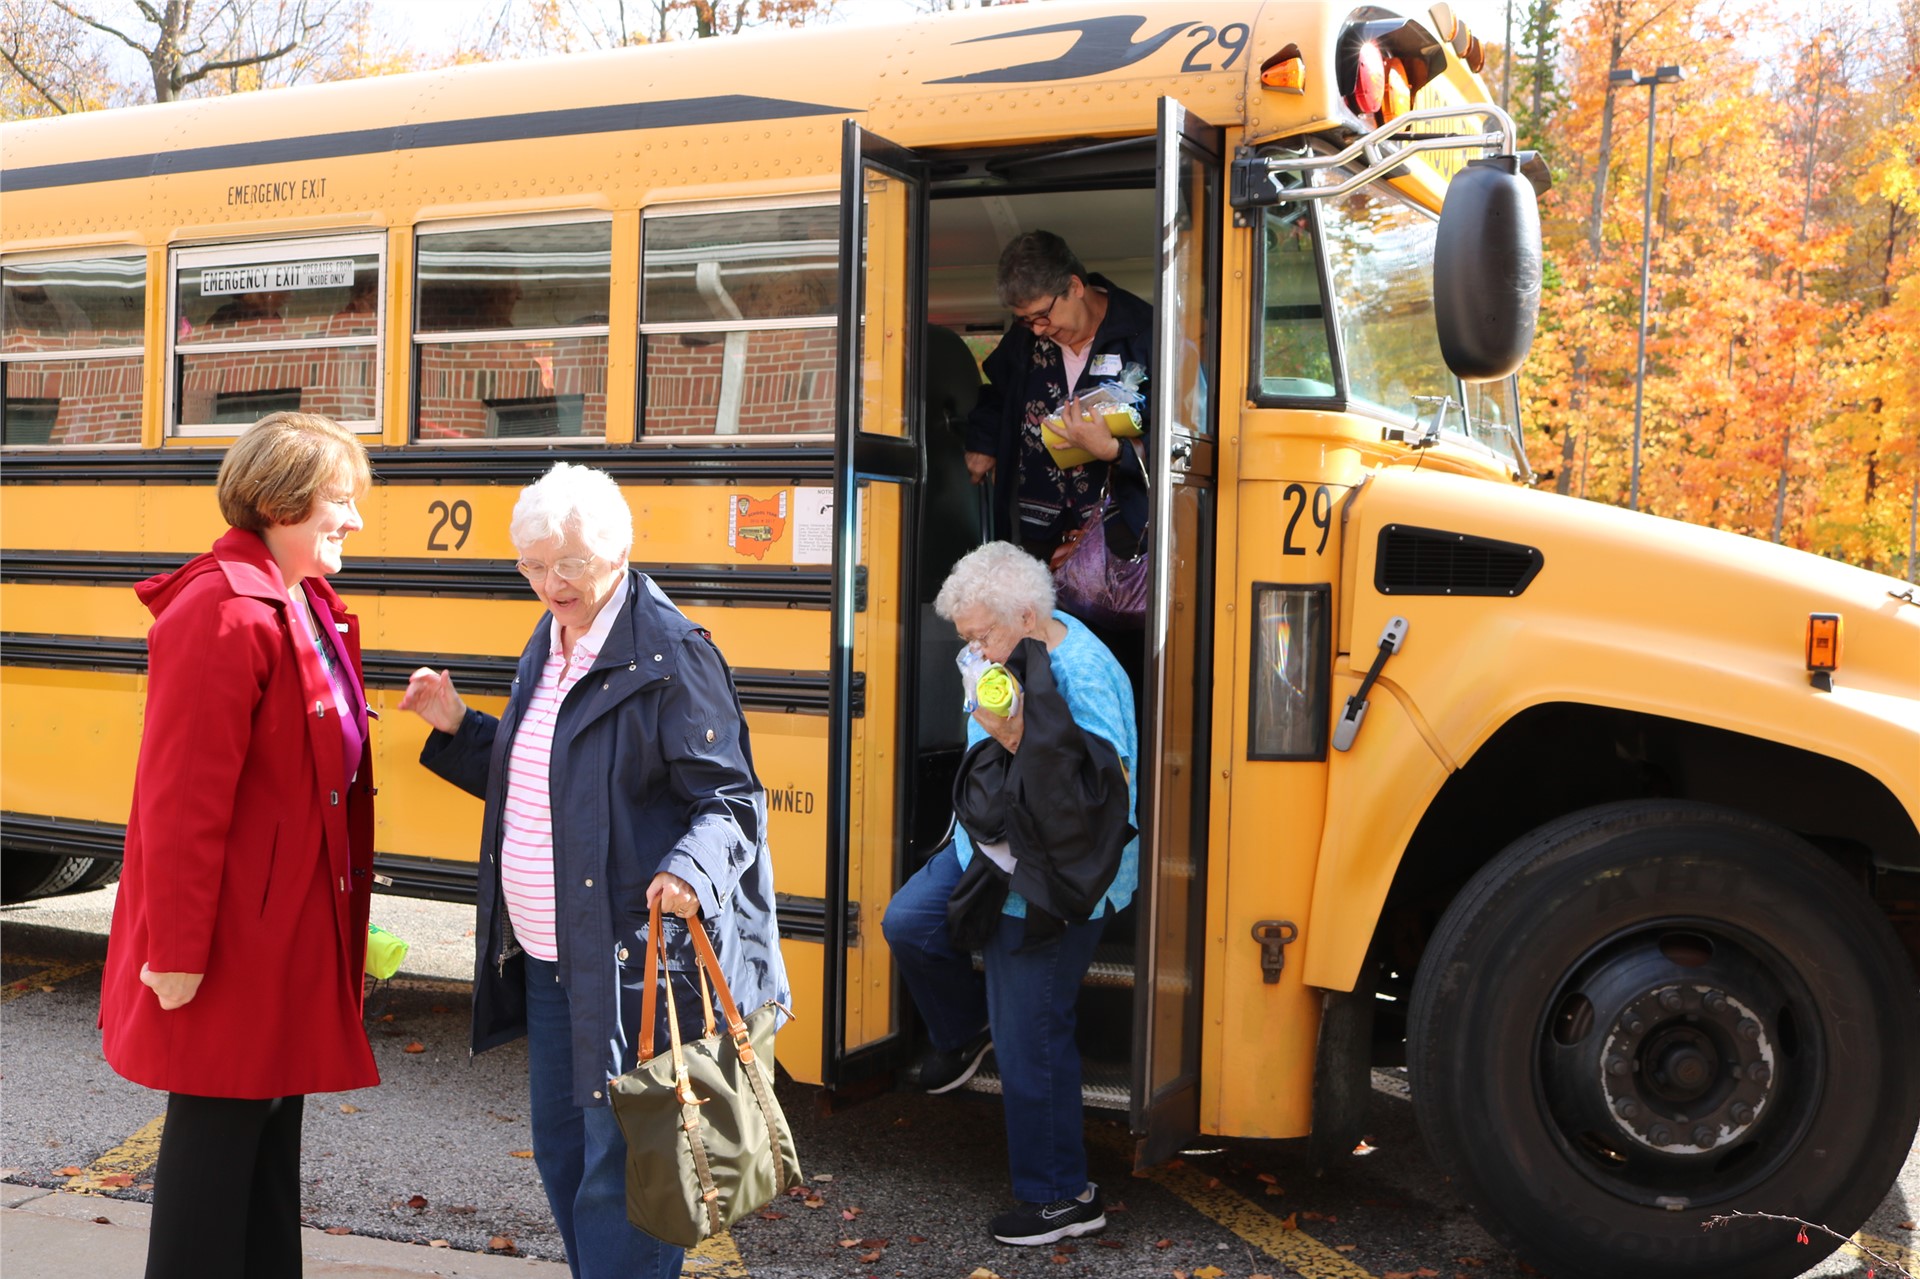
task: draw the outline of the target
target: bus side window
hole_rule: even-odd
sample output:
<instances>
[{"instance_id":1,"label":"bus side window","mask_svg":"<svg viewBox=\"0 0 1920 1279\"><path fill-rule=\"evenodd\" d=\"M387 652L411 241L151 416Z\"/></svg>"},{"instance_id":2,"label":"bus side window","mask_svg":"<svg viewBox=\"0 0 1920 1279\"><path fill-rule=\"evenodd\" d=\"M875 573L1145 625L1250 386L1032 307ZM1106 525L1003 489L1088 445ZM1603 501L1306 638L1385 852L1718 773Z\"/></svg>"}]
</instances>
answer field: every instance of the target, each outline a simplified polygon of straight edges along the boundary
<instances>
[{"instance_id":1,"label":"bus side window","mask_svg":"<svg viewBox=\"0 0 1920 1279\"><path fill-rule=\"evenodd\" d=\"M145 256L135 255L72 260L11 262L0 266L0 443L7 445L66 445L137 444L140 439L146 274Z\"/></svg>"},{"instance_id":2,"label":"bus side window","mask_svg":"<svg viewBox=\"0 0 1920 1279\"><path fill-rule=\"evenodd\" d=\"M611 222L594 220L419 231L416 252L416 438L424 440L605 436L611 265Z\"/></svg>"}]
</instances>

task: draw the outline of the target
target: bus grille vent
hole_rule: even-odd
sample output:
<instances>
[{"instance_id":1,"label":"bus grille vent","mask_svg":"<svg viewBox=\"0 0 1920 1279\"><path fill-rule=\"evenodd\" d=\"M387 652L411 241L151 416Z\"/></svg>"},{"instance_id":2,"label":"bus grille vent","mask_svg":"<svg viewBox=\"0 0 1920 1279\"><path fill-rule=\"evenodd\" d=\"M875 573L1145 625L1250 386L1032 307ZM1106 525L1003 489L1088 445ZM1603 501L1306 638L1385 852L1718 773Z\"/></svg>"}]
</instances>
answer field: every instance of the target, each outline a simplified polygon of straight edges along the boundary
<instances>
[{"instance_id":1,"label":"bus grille vent","mask_svg":"<svg viewBox=\"0 0 1920 1279\"><path fill-rule=\"evenodd\" d=\"M1541 569L1544 559L1538 548L1438 529L1389 524L1380 531L1375 576L1376 590L1388 595L1516 596L1524 591Z\"/></svg>"}]
</instances>

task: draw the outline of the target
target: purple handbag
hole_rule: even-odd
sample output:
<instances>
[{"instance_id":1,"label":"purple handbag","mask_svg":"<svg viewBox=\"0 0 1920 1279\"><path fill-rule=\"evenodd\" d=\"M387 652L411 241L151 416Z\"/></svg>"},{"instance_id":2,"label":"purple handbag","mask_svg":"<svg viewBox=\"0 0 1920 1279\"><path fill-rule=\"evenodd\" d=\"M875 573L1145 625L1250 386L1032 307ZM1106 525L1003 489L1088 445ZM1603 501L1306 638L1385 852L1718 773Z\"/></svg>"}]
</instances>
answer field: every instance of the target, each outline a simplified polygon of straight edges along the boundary
<instances>
[{"instance_id":1,"label":"purple handbag","mask_svg":"<svg viewBox=\"0 0 1920 1279\"><path fill-rule=\"evenodd\" d=\"M1110 495L1103 494L1101 502L1089 511L1067 558L1054 571L1057 606L1084 622L1111 629L1141 629L1144 625L1151 580L1150 561L1143 543L1140 553L1131 559L1115 556L1107 545L1105 521L1118 513Z\"/></svg>"}]
</instances>

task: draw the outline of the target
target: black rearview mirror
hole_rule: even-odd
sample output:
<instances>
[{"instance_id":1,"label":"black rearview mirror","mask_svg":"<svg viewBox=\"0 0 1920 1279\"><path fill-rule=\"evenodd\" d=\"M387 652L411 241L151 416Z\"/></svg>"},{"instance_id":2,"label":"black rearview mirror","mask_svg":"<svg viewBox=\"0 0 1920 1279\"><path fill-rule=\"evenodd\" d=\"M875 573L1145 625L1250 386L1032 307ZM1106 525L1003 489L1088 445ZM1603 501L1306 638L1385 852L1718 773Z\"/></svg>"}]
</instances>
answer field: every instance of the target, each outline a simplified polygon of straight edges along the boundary
<instances>
[{"instance_id":1,"label":"black rearview mirror","mask_svg":"<svg viewBox=\"0 0 1920 1279\"><path fill-rule=\"evenodd\" d=\"M1444 202L1434 250L1433 291L1437 333L1444 360L1456 377L1475 383L1505 379L1519 368L1531 345L1538 316L1542 273L1540 228L1534 186L1522 171L1522 157L1509 155L1474 160L1453 177Z\"/></svg>"}]
</instances>

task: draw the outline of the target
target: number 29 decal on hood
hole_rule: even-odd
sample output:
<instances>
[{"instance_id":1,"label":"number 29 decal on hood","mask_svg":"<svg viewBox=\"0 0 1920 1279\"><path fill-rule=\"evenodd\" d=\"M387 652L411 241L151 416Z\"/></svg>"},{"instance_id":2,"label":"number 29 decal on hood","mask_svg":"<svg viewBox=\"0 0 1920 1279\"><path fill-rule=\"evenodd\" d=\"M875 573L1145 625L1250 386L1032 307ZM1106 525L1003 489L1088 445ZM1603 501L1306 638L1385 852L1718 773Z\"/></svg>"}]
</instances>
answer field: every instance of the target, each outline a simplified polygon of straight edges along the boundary
<instances>
[{"instance_id":1,"label":"number 29 decal on hood","mask_svg":"<svg viewBox=\"0 0 1920 1279\"><path fill-rule=\"evenodd\" d=\"M1116 15L1057 23L992 34L959 43L971 44L1069 32L1078 33L1074 43L1064 53L1052 58L926 81L930 84L990 84L1078 79L1109 74L1140 62L1182 36L1190 37L1192 44L1179 70L1184 73L1232 69L1243 53L1251 29L1239 21L1220 28L1197 22L1178 22L1142 39L1135 38L1148 21L1143 15Z\"/></svg>"}]
</instances>

